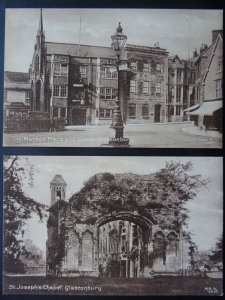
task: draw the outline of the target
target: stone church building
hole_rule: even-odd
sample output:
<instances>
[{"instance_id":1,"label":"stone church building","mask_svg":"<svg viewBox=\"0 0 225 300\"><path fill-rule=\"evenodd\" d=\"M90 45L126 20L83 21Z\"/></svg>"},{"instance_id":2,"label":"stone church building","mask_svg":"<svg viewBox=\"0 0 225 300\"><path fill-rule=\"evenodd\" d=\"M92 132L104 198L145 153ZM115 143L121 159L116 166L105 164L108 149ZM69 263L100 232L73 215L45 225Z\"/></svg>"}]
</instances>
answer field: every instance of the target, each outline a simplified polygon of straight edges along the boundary
<instances>
[{"instance_id":1,"label":"stone church building","mask_svg":"<svg viewBox=\"0 0 225 300\"><path fill-rule=\"evenodd\" d=\"M38 27L34 49L33 58L29 69L31 86L31 110L34 114L48 114L51 119L59 119L64 120L65 124L70 125L103 124L111 124L112 114L115 104L115 100L117 96L118 84L120 85L121 100L121 110L124 122L133 123L160 122L164 122L166 116L167 84L168 52L157 44L152 47L140 46L127 44L122 59L122 64L127 66L124 70L120 70L121 74L119 84L116 66L116 56L111 47L84 45L53 42L46 41L43 25L42 11L41 9L39 27Z\"/></svg>"},{"instance_id":2,"label":"stone church building","mask_svg":"<svg viewBox=\"0 0 225 300\"><path fill-rule=\"evenodd\" d=\"M49 209L49 218L47 223L48 237L46 244L47 248L46 257L46 272L47 276L95 276L137 278L148 278L155 274L160 274L165 275L172 274L177 275L186 271L190 267L189 246L188 241L179 233L173 230L162 230L159 225L154 220L141 215L136 211L121 211L117 213L112 213L107 215L103 213L97 214L95 207L81 211L79 200L66 202L66 183L61 175L55 175L50 184L51 194L51 205ZM87 218L88 213L91 217Z\"/></svg>"}]
</instances>

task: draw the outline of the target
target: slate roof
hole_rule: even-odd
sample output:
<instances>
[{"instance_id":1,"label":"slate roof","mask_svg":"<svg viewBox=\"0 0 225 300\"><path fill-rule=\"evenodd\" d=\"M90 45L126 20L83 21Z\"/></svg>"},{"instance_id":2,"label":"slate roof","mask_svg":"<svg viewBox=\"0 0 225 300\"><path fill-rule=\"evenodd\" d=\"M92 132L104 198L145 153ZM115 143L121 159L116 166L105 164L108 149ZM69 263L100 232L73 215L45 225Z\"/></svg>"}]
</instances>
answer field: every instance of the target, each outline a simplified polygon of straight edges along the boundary
<instances>
[{"instance_id":1,"label":"slate roof","mask_svg":"<svg viewBox=\"0 0 225 300\"><path fill-rule=\"evenodd\" d=\"M6 71L4 73L4 79L6 82L23 83L29 83L29 73L20 72L16 72Z\"/></svg>"},{"instance_id":2,"label":"slate roof","mask_svg":"<svg viewBox=\"0 0 225 300\"><path fill-rule=\"evenodd\" d=\"M79 52L79 56L84 57L94 57L111 58L115 58L115 54L112 49L112 48L108 47L98 46L84 45L80 45L80 51L79 49L79 45L77 44L58 43L54 42L46 42L47 50L47 54L57 54L74 56L78 56L78 52Z\"/></svg>"},{"instance_id":3,"label":"slate roof","mask_svg":"<svg viewBox=\"0 0 225 300\"><path fill-rule=\"evenodd\" d=\"M55 175L51 182L51 184L65 184L66 186L66 183L62 176L60 175Z\"/></svg>"}]
</instances>

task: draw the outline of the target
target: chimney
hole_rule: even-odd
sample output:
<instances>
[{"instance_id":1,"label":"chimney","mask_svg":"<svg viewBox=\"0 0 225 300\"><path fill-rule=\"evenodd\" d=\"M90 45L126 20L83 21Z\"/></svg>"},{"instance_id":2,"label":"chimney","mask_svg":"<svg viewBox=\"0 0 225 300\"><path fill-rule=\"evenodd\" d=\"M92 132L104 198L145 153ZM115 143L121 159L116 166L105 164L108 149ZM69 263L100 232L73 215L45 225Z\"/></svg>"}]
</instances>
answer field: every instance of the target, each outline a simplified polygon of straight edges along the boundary
<instances>
[{"instance_id":1,"label":"chimney","mask_svg":"<svg viewBox=\"0 0 225 300\"><path fill-rule=\"evenodd\" d=\"M195 50L193 52L193 58L197 57L198 55L196 47Z\"/></svg>"},{"instance_id":2,"label":"chimney","mask_svg":"<svg viewBox=\"0 0 225 300\"><path fill-rule=\"evenodd\" d=\"M159 42L156 42L154 45L155 48L159 48Z\"/></svg>"},{"instance_id":3,"label":"chimney","mask_svg":"<svg viewBox=\"0 0 225 300\"><path fill-rule=\"evenodd\" d=\"M222 36L223 36L223 30L213 30L212 33L212 42L213 44L216 40L219 34Z\"/></svg>"}]
</instances>

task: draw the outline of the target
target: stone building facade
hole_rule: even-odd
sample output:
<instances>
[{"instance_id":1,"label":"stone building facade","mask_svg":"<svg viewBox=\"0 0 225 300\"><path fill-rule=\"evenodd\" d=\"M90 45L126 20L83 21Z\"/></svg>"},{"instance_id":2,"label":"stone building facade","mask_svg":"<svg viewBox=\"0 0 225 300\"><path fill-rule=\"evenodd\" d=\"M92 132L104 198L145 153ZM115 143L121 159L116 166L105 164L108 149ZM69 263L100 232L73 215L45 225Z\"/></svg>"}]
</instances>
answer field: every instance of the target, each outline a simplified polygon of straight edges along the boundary
<instances>
[{"instance_id":1,"label":"stone building facade","mask_svg":"<svg viewBox=\"0 0 225 300\"><path fill-rule=\"evenodd\" d=\"M122 64L127 66L121 71L120 82L118 83L118 75L116 69L116 55L110 47L93 46L61 43L47 42L44 35L42 16L41 11L39 28L37 32L36 41L33 58L30 68L31 94L31 111L35 112L46 113L53 119L63 119L67 125L106 124L111 124L112 114L115 104L114 102L117 96L118 84L120 84L121 105L121 109L124 122L132 123L147 122L164 122L166 117L165 114L165 107L167 96L167 84L168 54L166 50L161 48L157 44L153 47L148 47L132 45L127 45L122 60Z\"/></svg>"},{"instance_id":2,"label":"stone building facade","mask_svg":"<svg viewBox=\"0 0 225 300\"><path fill-rule=\"evenodd\" d=\"M102 215L92 222L75 221L79 212L79 207L73 203L65 201L66 193L66 183L61 175L56 175L50 183L51 195L51 206L49 209L49 218L47 223L48 233L46 259L46 270L47 276L74 276L89 275L87 276L124 277L130 278L139 277L147 278L155 274L179 274L189 268L188 242L179 234L173 230L162 230L159 225L155 221L140 215L137 211L122 211L115 214L106 215Z\"/></svg>"}]
</instances>

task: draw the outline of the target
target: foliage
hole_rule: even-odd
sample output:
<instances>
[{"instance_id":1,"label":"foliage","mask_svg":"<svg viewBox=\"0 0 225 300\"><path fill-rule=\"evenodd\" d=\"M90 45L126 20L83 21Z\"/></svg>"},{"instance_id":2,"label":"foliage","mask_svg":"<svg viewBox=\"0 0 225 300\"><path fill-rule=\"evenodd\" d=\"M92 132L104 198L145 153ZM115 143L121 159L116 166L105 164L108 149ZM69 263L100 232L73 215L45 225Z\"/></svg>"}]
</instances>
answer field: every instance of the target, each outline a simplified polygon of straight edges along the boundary
<instances>
[{"instance_id":1,"label":"foliage","mask_svg":"<svg viewBox=\"0 0 225 300\"><path fill-rule=\"evenodd\" d=\"M209 253L209 258L212 263L214 264L219 263L223 261L223 235L221 235L217 240L216 244L215 245L214 249L212 249L210 255Z\"/></svg>"},{"instance_id":2,"label":"foliage","mask_svg":"<svg viewBox=\"0 0 225 300\"><path fill-rule=\"evenodd\" d=\"M112 175L108 173L100 174L96 174L87 181L81 191L71 197L70 202L75 212L74 216L77 221L82 222L88 222L93 223L99 217L106 214L114 214L123 211L137 211L142 215L151 218L153 217L158 224L160 224L161 228L173 229L177 230L182 225L186 225L188 218L188 211L185 205L188 201L195 198L198 190L207 184L207 180L202 180L200 175L191 175L192 166L190 162L183 164L179 162L166 163L165 167L153 174L149 175L138 175L130 173Z\"/></svg>"},{"instance_id":3,"label":"foliage","mask_svg":"<svg viewBox=\"0 0 225 300\"><path fill-rule=\"evenodd\" d=\"M3 169L4 183L3 214L4 212L4 259L5 271L12 272L16 272L21 271L22 264L20 259L21 255L26 253L26 251L23 240L24 232L24 226L27 220L31 218L34 213L38 215L41 221L45 215L45 205L39 203L29 197L23 190L23 181L27 180L30 185L32 185L34 170L33 168L25 158L14 156L5 156ZM15 268L18 264L19 268Z\"/></svg>"}]
</instances>

